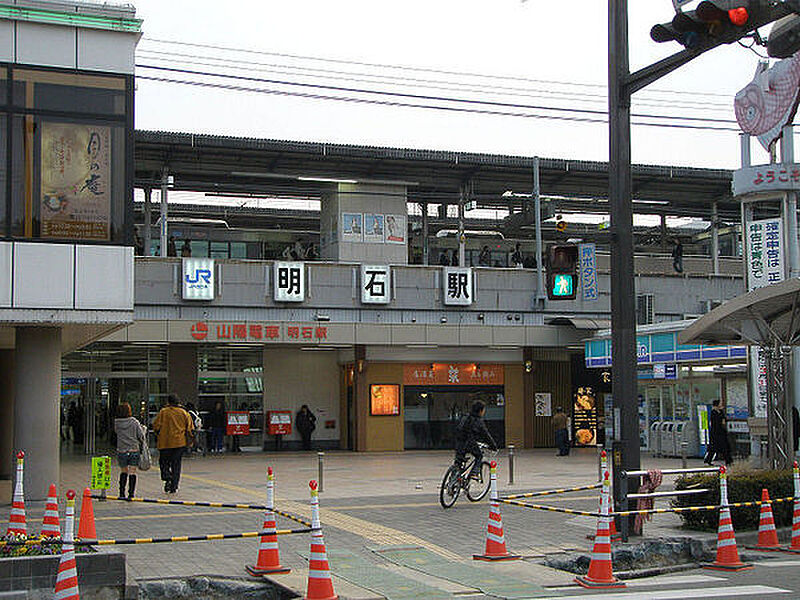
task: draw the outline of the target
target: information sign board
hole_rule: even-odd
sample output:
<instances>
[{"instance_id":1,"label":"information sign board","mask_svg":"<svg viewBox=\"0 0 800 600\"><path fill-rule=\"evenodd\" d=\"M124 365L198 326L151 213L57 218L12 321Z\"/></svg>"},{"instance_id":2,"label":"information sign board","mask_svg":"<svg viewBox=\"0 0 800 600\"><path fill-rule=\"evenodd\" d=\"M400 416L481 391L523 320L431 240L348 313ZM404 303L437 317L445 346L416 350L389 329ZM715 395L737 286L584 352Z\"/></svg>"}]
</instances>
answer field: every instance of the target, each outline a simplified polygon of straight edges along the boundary
<instances>
[{"instance_id":1,"label":"information sign board","mask_svg":"<svg viewBox=\"0 0 800 600\"><path fill-rule=\"evenodd\" d=\"M111 476L111 471L110 467L111 463L111 458L108 456L102 456L98 457L92 457L91 466L91 471L90 488L96 490L106 490L110 488Z\"/></svg>"}]
</instances>

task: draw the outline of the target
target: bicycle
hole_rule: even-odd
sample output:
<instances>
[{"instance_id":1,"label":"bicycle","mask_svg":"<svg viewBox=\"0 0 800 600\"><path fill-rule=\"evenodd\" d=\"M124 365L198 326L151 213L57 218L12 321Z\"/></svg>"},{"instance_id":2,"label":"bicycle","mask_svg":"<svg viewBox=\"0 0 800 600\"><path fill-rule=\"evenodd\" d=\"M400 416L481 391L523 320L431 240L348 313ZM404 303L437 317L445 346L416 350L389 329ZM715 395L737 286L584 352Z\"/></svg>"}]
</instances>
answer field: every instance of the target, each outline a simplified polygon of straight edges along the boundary
<instances>
[{"instance_id":1,"label":"bicycle","mask_svg":"<svg viewBox=\"0 0 800 600\"><path fill-rule=\"evenodd\" d=\"M452 507L463 489L469 501L477 502L483 499L489 491L491 481L490 462L486 460L482 461L477 479L470 478L470 474L476 459L472 454L460 466L456 461L448 468L441 483L439 497L441 505L445 508ZM488 448L487 444L479 442L479 447L484 450Z\"/></svg>"}]
</instances>

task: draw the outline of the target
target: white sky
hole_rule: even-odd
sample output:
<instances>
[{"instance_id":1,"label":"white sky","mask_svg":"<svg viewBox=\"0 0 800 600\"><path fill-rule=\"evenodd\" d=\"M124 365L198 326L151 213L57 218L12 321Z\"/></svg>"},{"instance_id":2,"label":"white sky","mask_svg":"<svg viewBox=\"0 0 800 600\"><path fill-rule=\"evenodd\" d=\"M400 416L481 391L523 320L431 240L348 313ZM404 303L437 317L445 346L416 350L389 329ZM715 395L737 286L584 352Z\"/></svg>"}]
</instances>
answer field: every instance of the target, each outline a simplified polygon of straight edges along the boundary
<instances>
[{"instance_id":1,"label":"white sky","mask_svg":"<svg viewBox=\"0 0 800 600\"><path fill-rule=\"evenodd\" d=\"M152 51L221 55L217 50L160 44L152 40L180 41L270 52L534 79L542 83L506 81L498 84L529 87L528 97L494 94L492 100L606 110L607 6L606 0L406 0L397 3L384 0L240 0L224 3L201 0L134 0L144 31L136 62L167 65L179 60ZM497 153L607 161L607 125L513 117L449 113L421 109L384 107L244 92L223 91L139 80L137 84L136 128L244 136ZM669 93L636 95L633 111L733 119L733 95L750 81L759 58L754 53L735 44L712 51L655 84L654 89ZM738 135L733 132L634 126L631 152L635 163L737 168L739 159ZM679 50L678 44L656 44L648 38L651 25L672 19L671 0L629 0L632 70ZM492 88L492 80L400 71L402 75L438 79ZM473 89L421 90L405 86L403 92L486 98ZM259 63L286 63L291 59L255 54L229 53L225 55ZM315 67L364 72L366 67L304 62ZM258 64L239 73L287 80L291 76L257 72ZM327 80L322 83L381 89L377 84ZM767 157L754 145L754 162L767 162ZM569 86L559 82L595 84L601 87ZM598 95L581 102L577 94ZM673 95L671 91L691 92L698 95ZM296 81L322 82L318 76ZM568 96L547 97L554 92L567 92ZM171 74L138 71L159 77Z\"/></svg>"}]
</instances>

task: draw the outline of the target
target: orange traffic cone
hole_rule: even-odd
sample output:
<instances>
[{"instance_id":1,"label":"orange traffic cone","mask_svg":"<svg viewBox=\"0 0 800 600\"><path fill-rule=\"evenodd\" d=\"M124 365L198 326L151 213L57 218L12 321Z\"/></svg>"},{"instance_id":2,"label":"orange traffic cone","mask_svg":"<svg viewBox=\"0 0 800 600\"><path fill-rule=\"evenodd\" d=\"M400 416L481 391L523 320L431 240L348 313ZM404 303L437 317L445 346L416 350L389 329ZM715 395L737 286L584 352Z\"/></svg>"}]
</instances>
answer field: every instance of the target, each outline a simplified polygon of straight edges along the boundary
<instances>
[{"instance_id":1,"label":"orange traffic cone","mask_svg":"<svg viewBox=\"0 0 800 600\"><path fill-rule=\"evenodd\" d=\"M274 512L274 479L272 467L268 467L267 502L262 531L264 532L261 537L256 565L246 565L245 569L250 575L257 576L268 574L289 573L290 569L281 565L280 561L276 528L276 520Z\"/></svg>"},{"instance_id":2,"label":"orange traffic cone","mask_svg":"<svg viewBox=\"0 0 800 600\"><path fill-rule=\"evenodd\" d=\"M497 487L497 476L496 461L491 461L490 465L491 469L490 486L491 484L489 515L484 554L477 555L473 555L473 560L495 561L520 559L521 555L514 555L508 552L505 541L502 520L499 505L499 497Z\"/></svg>"},{"instance_id":3,"label":"orange traffic cone","mask_svg":"<svg viewBox=\"0 0 800 600\"><path fill-rule=\"evenodd\" d=\"M78 539L97 539L91 493L90 488L85 488L84 491L81 504L81 511L78 532Z\"/></svg>"},{"instance_id":4,"label":"orange traffic cone","mask_svg":"<svg viewBox=\"0 0 800 600\"><path fill-rule=\"evenodd\" d=\"M26 536L27 532L26 517L23 486L24 468L24 451L17 452L17 462L16 479L9 522L6 535Z\"/></svg>"},{"instance_id":5,"label":"orange traffic cone","mask_svg":"<svg viewBox=\"0 0 800 600\"><path fill-rule=\"evenodd\" d=\"M601 451L601 473L609 472L609 477L610 481L613 481L613 471L612 466L608 463L606 450ZM610 517L610 538L612 542L621 540L621 533L617 530L614 517ZM601 512L602 497L602 493L598 503L598 512ZM594 534L587 535L587 539L594 540L595 536Z\"/></svg>"},{"instance_id":6,"label":"orange traffic cone","mask_svg":"<svg viewBox=\"0 0 800 600\"><path fill-rule=\"evenodd\" d=\"M78 580L73 538L75 495L74 490L68 490L67 498L64 538L55 587L55 598L59 600L79 600L80 596L78 585Z\"/></svg>"},{"instance_id":7,"label":"orange traffic cone","mask_svg":"<svg viewBox=\"0 0 800 600\"><path fill-rule=\"evenodd\" d=\"M751 564L742 563L739 557L735 537L728 500L727 485L727 475L724 465L720 470L720 485L721 503L718 531L717 556L715 562L704 566L704 568L729 571L738 571L752 568Z\"/></svg>"},{"instance_id":8,"label":"orange traffic cone","mask_svg":"<svg viewBox=\"0 0 800 600\"><path fill-rule=\"evenodd\" d=\"M61 536L56 488L55 484L50 484L41 531L41 537L52 537L57 538Z\"/></svg>"},{"instance_id":9,"label":"orange traffic cone","mask_svg":"<svg viewBox=\"0 0 800 600\"><path fill-rule=\"evenodd\" d=\"M796 460L793 467L794 489L794 502L791 545L782 549L796 553L800 553L800 469Z\"/></svg>"},{"instance_id":10,"label":"orange traffic cone","mask_svg":"<svg viewBox=\"0 0 800 600\"><path fill-rule=\"evenodd\" d=\"M613 576L609 522L610 491L609 473L605 470L601 496L601 508L599 516L590 565L586 576L579 576L574 579L580 586L587 588L623 588L627 585Z\"/></svg>"},{"instance_id":11,"label":"orange traffic cone","mask_svg":"<svg viewBox=\"0 0 800 600\"><path fill-rule=\"evenodd\" d=\"M311 536L307 590L304 600L337 600L338 598L334 591L319 516L319 498L316 480L309 483L311 494L312 520L311 529Z\"/></svg>"},{"instance_id":12,"label":"orange traffic cone","mask_svg":"<svg viewBox=\"0 0 800 600\"><path fill-rule=\"evenodd\" d=\"M752 549L766 551L779 551L780 547L768 492L767 488L762 488L761 506L757 545L750 548Z\"/></svg>"}]
</instances>

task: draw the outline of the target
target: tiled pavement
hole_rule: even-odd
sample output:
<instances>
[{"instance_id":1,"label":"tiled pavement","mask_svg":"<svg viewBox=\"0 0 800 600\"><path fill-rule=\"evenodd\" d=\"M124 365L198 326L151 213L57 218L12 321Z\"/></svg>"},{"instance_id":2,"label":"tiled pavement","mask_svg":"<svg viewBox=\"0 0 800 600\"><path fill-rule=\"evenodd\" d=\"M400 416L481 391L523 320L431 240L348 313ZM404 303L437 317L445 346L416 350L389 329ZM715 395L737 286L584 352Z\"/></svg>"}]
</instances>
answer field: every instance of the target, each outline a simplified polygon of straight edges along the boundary
<instances>
[{"instance_id":1,"label":"tiled pavement","mask_svg":"<svg viewBox=\"0 0 800 600\"><path fill-rule=\"evenodd\" d=\"M452 459L450 452L419 452L360 454L328 451L325 456L324 490L321 497L323 530L329 550L354 553L395 572L419 580L420 574L389 565L370 550L388 547L419 546L455 561L468 561L473 553L482 551L488 510L486 502L472 504L461 498L453 509L445 510L438 505L438 482ZM276 503L279 508L308 518L308 480L317 478L317 453L253 453L225 456L185 458L180 492L172 497L163 493L157 469L140 475L137 496L262 504L265 500L265 471L270 464L276 473ZM258 531L264 518L260 511L174 506L108 501L94 503L98 538L156 537ZM243 564L255 562L258 542L254 539L189 543L154 544L116 547L127 554L130 573L139 580L197 575L244 576ZM593 532L594 519L549 512L532 511L506 505L501 506L509 549L533 559L552 552L590 548L586 535ZM519 451L515 464L515 485L508 485L505 455L498 460L500 494L583 485L597 480L597 456L595 450L580 450L565 458L556 458L550 450ZM280 537L281 561L295 570L283 579L296 589L304 588L309 538L306 534ZM89 472L87 458L64 456L59 492L69 487L80 489L86 485ZM597 509L597 496L593 490L537 499L539 503L588 510ZM537 581L545 585L565 585L571 577L528 561L518 567L535 573ZM337 590L343 597L368 598L376 596L337 580ZM679 523L674 515L660 515L656 517L659 533L671 531ZM677 467L679 460L643 460L646 466ZM29 506L29 519L37 525L42 511L41 506ZM294 528L298 524L279 518L278 528Z\"/></svg>"}]
</instances>

